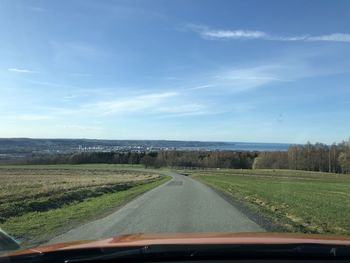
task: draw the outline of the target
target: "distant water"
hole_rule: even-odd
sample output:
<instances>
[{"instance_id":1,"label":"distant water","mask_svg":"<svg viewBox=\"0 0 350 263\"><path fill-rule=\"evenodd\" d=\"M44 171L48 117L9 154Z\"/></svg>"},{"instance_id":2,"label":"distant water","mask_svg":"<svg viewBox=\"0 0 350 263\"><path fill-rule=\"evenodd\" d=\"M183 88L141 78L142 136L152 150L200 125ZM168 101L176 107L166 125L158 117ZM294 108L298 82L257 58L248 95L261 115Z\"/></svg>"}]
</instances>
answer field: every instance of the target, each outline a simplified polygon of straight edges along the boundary
<instances>
[{"instance_id":1,"label":"distant water","mask_svg":"<svg viewBox=\"0 0 350 263\"><path fill-rule=\"evenodd\" d=\"M287 151L290 144L274 143L256 143L234 142L229 142L224 144L218 145L199 147L182 147L183 150L197 150L210 151L208 150L215 151L235 151L239 150L244 151Z\"/></svg>"}]
</instances>

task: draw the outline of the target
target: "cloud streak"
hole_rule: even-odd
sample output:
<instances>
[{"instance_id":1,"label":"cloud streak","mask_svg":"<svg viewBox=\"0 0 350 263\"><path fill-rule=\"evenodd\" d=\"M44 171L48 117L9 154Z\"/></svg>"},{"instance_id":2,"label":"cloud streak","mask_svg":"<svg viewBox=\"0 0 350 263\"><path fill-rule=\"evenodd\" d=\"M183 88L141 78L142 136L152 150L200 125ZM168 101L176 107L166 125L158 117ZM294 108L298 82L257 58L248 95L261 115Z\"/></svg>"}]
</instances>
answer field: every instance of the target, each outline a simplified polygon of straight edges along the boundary
<instances>
[{"instance_id":1,"label":"cloud streak","mask_svg":"<svg viewBox=\"0 0 350 263\"><path fill-rule=\"evenodd\" d=\"M231 67L224 67L217 70L201 74L199 78L196 78L196 83L184 90L190 93L198 91L199 93L203 94L208 91L210 95L216 96L223 93L227 95L237 93L252 91L260 88L269 87L272 85L278 85L283 83L297 81L306 78L337 74L343 72L343 68L329 67L329 63L326 67L319 65L315 66L307 56L289 55L288 57L273 59L267 62L242 65Z\"/></svg>"},{"instance_id":2,"label":"cloud streak","mask_svg":"<svg viewBox=\"0 0 350 263\"><path fill-rule=\"evenodd\" d=\"M332 34L319 36L309 37L308 40L311 41L325 41L342 42L349 42L350 44L350 34L339 33L336 33Z\"/></svg>"},{"instance_id":3,"label":"cloud streak","mask_svg":"<svg viewBox=\"0 0 350 263\"><path fill-rule=\"evenodd\" d=\"M133 97L115 100L109 101L98 102L91 105L83 106L89 108L94 108L103 115L108 115L124 113L129 112L135 112L147 110L154 108L158 106L168 100L168 99L179 95L178 93L174 92L167 92L161 93L150 94Z\"/></svg>"},{"instance_id":4,"label":"cloud streak","mask_svg":"<svg viewBox=\"0 0 350 263\"><path fill-rule=\"evenodd\" d=\"M8 68L8 71L12 72L21 73L37 73L36 71L28 70L29 69L14 68Z\"/></svg>"},{"instance_id":5,"label":"cloud streak","mask_svg":"<svg viewBox=\"0 0 350 263\"><path fill-rule=\"evenodd\" d=\"M343 42L350 43L350 33L334 33L323 35L316 35L314 36L309 34L296 36L283 36L270 34L262 31L242 30L232 30L212 29L202 26L194 26L192 25L188 27L193 31L199 34L202 38L210 40L256 40L279 41L293 41L328 42Z\"/></svg>"},{"instance_id":6,"label":"cloud streak","mask_svg":"<svg viewBox=\"0 0 350 263\"><path fill-rule=\"evenodd\" d=\"M69 109L65 108L51 108L52 114L57 117L72 116L87 116L101 118L108 118L116 116L133 115L131 114L157 116L170 116L174 117L179 116L187 116L199 114L203 114L207 110L205 106L199 103L191 101L184 101L183 93L172 91L167 92L151 93L141 95L125 97L123 98L96 101L91 103L86 103L82 104L77 107Z\"/></svg>"},{"instance_id":7,"label":"cloud streak","mask_svg":"<svg viewBox=\"0 0 350 263\"><path fill-rule=\"evenodd\" d=\"M236 30L232 31L228 30L202 30L204 31L200 32L203 37L217 39L215 38L230 39L254 39L265 38L267 37L266 33L260 31L240 30Z\"/></svg>"},{"instance_id":8,"label":"cloud streak","mask_svg":"<svg viewBox=\"0 0 350 263\"><path fill-rule=\"evenodd\" d=\"M244 92L273 83L280 82L290 81L291 77L296 78L300 77L291 66L287 67L279 64L264 64L262 65L255 65L248 67L236 67L223 69L212 73L205 79L201 78L202 84L186 89L188 92L197 91L211 90L215 92L219 90L233 94L232 93ZM291 74L287 77L285 73L287 70Z\"/></svg>"}]
</instances>

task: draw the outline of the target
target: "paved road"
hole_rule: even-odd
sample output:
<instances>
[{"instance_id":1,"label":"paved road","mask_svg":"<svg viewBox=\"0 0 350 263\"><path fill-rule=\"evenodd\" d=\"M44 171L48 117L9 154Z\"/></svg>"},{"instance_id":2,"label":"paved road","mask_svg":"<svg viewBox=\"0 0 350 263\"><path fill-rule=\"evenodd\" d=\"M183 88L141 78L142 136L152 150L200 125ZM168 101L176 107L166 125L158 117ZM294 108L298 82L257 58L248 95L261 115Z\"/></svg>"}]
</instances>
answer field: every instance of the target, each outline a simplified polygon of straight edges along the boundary
<instances>
[{"instance_id":1,"label":"paved road","mask_svg":"<svg viewBox=\"0 0 350 263\"><path fill-rule=\"evenodd\" d=\"M173 178L169 182L146 193L135 199L117 211L103 218L78 227L66 233L51 240L50 243L64 242L68 241L105 238L121 234L140 233L163 233L186 232L253 232L264 231L264 229L252 221L207 186L188 177L173 173L169 173Z\"/></svg>"}]
</instances>

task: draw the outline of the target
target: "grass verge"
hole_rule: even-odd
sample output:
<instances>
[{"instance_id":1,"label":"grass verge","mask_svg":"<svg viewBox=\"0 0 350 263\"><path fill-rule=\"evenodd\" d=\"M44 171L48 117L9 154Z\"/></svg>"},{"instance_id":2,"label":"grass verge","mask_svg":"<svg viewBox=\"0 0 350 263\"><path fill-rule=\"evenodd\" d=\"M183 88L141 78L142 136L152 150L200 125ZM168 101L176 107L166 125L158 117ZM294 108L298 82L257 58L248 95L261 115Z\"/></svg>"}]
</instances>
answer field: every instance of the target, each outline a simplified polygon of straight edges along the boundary
<instances>
[{"instance_id":1,"label":"grass verge","mask_svg":"<svg viewBox=\"0 0 350 263\"><path fill-rule=\"evenodd\" d=\"M46 241L77 226L110 213L139 195L156 187L171 179L169 177L162 177L162 178L152 182L135 186L123 191L105 194L101 196L85 200L82 202L66 205L60 208L42 212L32 212L16 217L11 217L4 223L0 225L1 228L14 237L21 241L23 246L36 245Z\"/></svg>"},{"instance_id":2,"label":"grass verge","mask_svg":"<svg viewBox=\"0 0 350 263\"><path fill-rule=\"evenodd\" d=\"M279 225L291 232L341 234L350 234L350 177L346 175L338 175L319 173L285 171L281 172L277 170L265 170L261 171L257 170L244 171L236 170L228 170L218 171L213 170L209 171L202 171L188 172L190 176L229 195L243 204L254 212L259 213L268 218L274 224Z\"/></svg>"},{"instance_id":3,"label":"grass verge","mask_svg":"<svg viewBox=\"0 0 350 263\"><path fill-rule=\"evenodd\" d=\"M97 197L109 193L126 190L134 186L152 181L161 176L158 172L127 168L113 165L93 165L57 165L45 166L29 165L7 166L0 166L0 223L5 223L10 217L18 217L27 213L36 211L42 212L63 207L63 206L83 201L88 198Z\"/></svg>"}]
</instances>

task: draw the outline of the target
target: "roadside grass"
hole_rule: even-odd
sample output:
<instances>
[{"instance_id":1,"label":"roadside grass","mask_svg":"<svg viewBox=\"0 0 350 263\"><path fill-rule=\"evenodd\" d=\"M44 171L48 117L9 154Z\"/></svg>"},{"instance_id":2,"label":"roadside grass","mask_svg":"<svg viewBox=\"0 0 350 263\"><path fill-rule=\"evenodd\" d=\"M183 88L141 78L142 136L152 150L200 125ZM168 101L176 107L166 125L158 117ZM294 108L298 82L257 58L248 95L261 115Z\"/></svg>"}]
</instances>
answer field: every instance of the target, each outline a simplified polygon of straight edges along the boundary
<instances>
[{"instance_id":1,"label":"roadside grass","mask_svg":"<svg viewBox=\"0 0 350 263\"><path fill-rule=\"evenodd\" d=\"M5 221L12 216L18 216L33 211L45 211L50 209L57 208L70 203L84 200L85 198L96 197L108 193L127 189L133 186L144 183L157 178L160 176L159 171L152 171L129 169L112 166L98 165L81 165L35 166L0 166L0 223Z\"/></svg>"},{"instance_id":2,"label":"roadside grass","mask_svg":"<svg viewBox=\"0 0 350 263\"><path fill-rule=\"evenodd\" d=\"M117 169L124 168L134 168L132 169L138 168L143 169L145 165L137 164L111 164L97 163L93 163L91 164L42 164L44 165L38 164L33 165L31 164L24 165L10 164L12 165L6 164L0 164L0 168L19 168L26 169L30 168L35 169L48 169L52 168L57 169L80 169L84 168L103 169L107 168L109 169L113 168Z\"/></svg>"},{"instance_id":3,"label":"roadside grass","mask_svg":"<svg viewBox=\"0 0 350 263\"><path fill-rule=\"evenodd\" d=\"M212 170L180 171L204 183L228 194L256 213L261 214L270 220L274 224L282 226L290 231L308 233L350 234L350 175L344 175L301 171L279 170Z\"/></svg>"},{"instance_id":4,"label":"roadside grass","mask_svg":"<svg viewBox=\"0 0 350 263\"><path fill-rule=\"evenodd\" d=\"M26 244L41 243L70 228L97 217L103 215L139 195L166 181L169 178L162 175L163 170L155 170L134 168L118 165L90 164L88 165L22 165L0 166L0 227L13 236L21 240Z\"/></svg>"},{"instance_id":5,"label":"roadside grass","mask_svg":"<svg viewBox=\"0 0 350 263\"><path fill-rule=\"evenodd\" d=\"M42 212L30 212L18 217L11 217L4 223L0 225L2 229L22 242L22 245L36 245L44 242L79 225L104 216L105 215L114 211L139 195L156 187L164 183L170 179L170 177L162 177L161 179L132 187L126 190L113 193L106 194L99 197L87 199L82 202L63 206L63 207Z\"/></svg>"}]
</instances>

